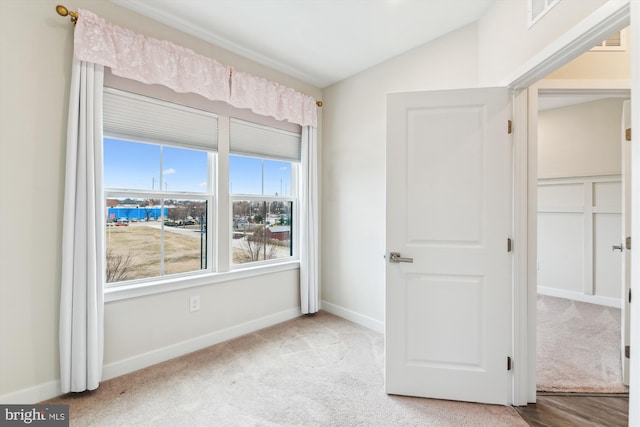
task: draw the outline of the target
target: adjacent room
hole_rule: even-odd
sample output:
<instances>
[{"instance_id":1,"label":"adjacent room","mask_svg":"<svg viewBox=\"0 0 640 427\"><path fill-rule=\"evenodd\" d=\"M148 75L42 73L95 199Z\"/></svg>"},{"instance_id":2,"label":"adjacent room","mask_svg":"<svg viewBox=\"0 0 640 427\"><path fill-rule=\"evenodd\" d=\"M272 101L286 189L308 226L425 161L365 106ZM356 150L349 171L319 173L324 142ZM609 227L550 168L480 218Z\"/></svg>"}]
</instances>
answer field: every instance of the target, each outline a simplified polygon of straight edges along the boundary
<instances>
[{"instance_id":1,"label":"adjacent room","mask_svg":"<svg viewBox=\"0 0 640 427\"><path fill-rule=\"evenodd\" d=\"M370 1L224 0L203 1L97 0L2 0L0 14L0 405L70 405L72 425L525 425L552 413L555 402L538 398L541 392L614 394L623 398L610 413L568 419L613 425L640 423L638 354L624 350L640 344L638 302L628 296L640 283L640 258L630 250L632 238L639 238L640 155L629 130L638 124L640 81L640 4L635 0L454 0L374 0ZM594 353L595 381L573 372L557 381L559 360L547 357L571 322L590 338L618 334L607 356Z\"/></svg>"}]
</instances>

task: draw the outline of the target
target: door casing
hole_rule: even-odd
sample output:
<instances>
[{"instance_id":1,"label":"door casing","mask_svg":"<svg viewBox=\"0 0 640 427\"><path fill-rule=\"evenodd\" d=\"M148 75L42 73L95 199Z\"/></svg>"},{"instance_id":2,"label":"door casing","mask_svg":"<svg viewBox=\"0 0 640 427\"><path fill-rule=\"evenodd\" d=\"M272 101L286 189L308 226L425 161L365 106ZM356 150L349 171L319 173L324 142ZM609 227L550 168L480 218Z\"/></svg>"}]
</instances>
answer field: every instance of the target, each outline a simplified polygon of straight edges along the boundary
<instances>
[{"instance_id":1,"label":"door casing","mask_svg":"<svg viewBox=\"0 0 640 427\"><path fill-rule=\"evenodd\" d=\"M563 35L536 56L511 78L501 84L512 89L514 110L514 309L514 368L513 405L524 405L536 402L535 357L536 259L537 163L536 127L530 123L532 111L537 111L536 101L529 94L528 87L584 52L610 34L631 24L632 35L632 110L640 112L640 2L611 2L606 3L589 17ZM630 402L640 401L640 374L636 369L636 374L631 376ZM640 293L640 263L635 255L632 267L632 288ZM629 409L629 425L640 424L640 408L632 404ZM632 155L632 170L640 172L640 150L635 143ZM632 229L632 241L640 242L640 221L635 214ZM636 299L632 306L632 325L638 324L639 319L640 299ZM640 334L632 330L632 347L640 348ZM640 196L636 196L632 203L632 212L640 212ZM632 352L631 367L640 367L638 352ZM640 173L635 173L632 177L635 188L640 188ZM632 128L640 128L640 119L637 115L632 118Z\"/></svg>"}]
</instances>

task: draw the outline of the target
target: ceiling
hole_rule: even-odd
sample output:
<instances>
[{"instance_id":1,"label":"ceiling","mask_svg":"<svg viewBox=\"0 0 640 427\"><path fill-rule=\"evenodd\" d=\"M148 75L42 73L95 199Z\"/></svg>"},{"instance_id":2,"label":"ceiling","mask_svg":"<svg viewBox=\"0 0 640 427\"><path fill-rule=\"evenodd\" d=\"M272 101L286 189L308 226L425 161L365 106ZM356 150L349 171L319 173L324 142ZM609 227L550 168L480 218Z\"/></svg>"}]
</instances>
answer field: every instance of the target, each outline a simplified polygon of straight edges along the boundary
<instances>
[{"instance_id":1,"label":"ceiling","mask_svg":"<svg viewBox=\"0 0 640 427\"><path fill-rule=\"evenodd\" d=\"M111 0L122 6L299 79L315 86L323 88L477 20L494 0L179 0Z\"/></svg>"}]
</instances>

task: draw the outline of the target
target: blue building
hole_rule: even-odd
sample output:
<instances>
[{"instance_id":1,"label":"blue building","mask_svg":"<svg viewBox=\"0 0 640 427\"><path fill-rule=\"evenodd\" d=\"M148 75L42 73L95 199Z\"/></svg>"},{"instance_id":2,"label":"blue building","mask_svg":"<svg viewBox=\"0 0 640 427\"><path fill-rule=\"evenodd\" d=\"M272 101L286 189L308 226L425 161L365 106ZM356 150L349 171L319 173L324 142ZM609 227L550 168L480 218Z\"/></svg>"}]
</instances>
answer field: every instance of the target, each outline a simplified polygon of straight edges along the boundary
<instances>
[{"instance_id":1,"label":"blue building","mask_svg":"<svg viewBox=\"0 0 640 427\"><path fill-rule=\"evenodd\" d=\"M168 217L168 207L164 207L164 215L162 208L158 207L113 207L108 209L108 219L115 221L125 218L130 221L132 220L137 221L156 220L161 217L166 218Z\"/></svg>"}]
</instances>

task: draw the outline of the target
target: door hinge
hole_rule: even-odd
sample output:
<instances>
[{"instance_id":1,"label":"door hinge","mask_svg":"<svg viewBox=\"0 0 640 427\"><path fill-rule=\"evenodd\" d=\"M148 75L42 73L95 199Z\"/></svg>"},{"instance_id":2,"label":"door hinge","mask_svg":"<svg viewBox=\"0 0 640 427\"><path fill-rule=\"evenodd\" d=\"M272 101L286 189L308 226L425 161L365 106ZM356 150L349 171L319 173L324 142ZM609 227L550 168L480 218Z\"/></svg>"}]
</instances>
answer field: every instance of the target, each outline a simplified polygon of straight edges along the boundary
<instances>
[{"instance_id":1,"label":"door hinge","mask_svg":"<svg viewBox=\"0 0 640 427\"><path fill-rule=\"evenodd\" d=\"M511 357L508 356L507 359L507 371L511 371L512 369L512 361Z\"/></svg>"},{"instance_id":2,"label":"door hinge","mask_svg":"<svg viewBox=\"0 0 640 427\"><path fill-rule=\"evenodd\" d=\"M627 250L631 250L631 237L626 237L625 242L625 246Z\"/></svg>"},{"instance_id":3,"label":"door hinge","mask_svg":"<svg viewBox=\"0 0 640 427\"><path fill-rule=\"evenodd\" d=\"M631 289L629 289L628 296L628 301L630 305L632 299L631 294L632 296Z\"/></svg>"},{"instance_id":4,"label":"door hinge","mask_svg":"<svg viewBox=\"0 0 640 427\"><path fill-rule=\"evenodd\" d=\"M625 346L625 358L630 358L630 346Z\"/></svg>"},{"instance_id":5,"label":"door hinge","mask_svg":"<svg viewBox=\"0 0 640 427\"><path fill-rule=\"evenodd\" d=\"M508 124L507 126L508 130L508 134L511 134L513 130L512 120L508 120Z\"/></svg>"},{"instance_id":6,"label":"door hinge","mask_svg":"<svg viewBox=\"0 0 640 427\"><path fill-rule=\"evenodd\" d=\"M625 137L626 141L631 141L631 128L629 128L625 130Z\"/></svg>"},{"instance_id":7,"label":"door hinge","mask_svg":"<svg viewBox=\"0 0 640 427\"><path fill-rule=\"evenodd\" d=\"M507 252L512 252L513 248L513 242L511 238L507 238Z\"/></svg>"}]
</instances>

